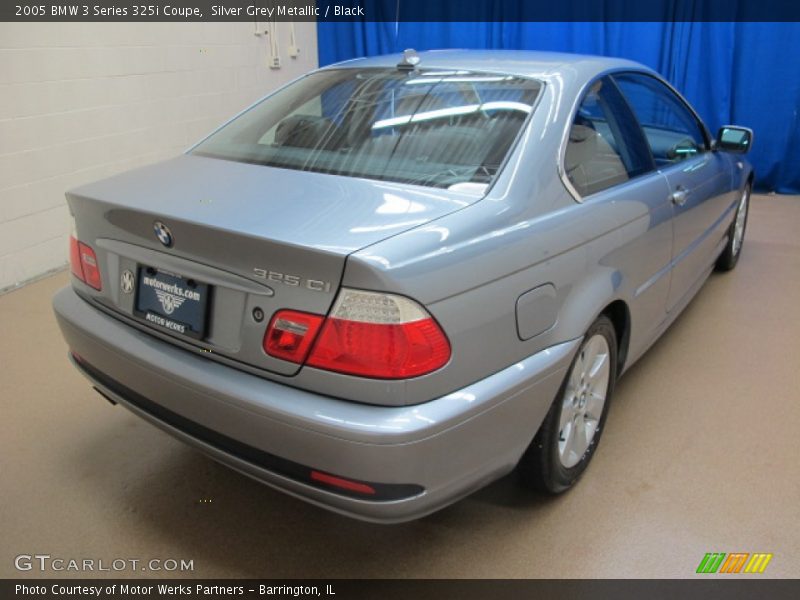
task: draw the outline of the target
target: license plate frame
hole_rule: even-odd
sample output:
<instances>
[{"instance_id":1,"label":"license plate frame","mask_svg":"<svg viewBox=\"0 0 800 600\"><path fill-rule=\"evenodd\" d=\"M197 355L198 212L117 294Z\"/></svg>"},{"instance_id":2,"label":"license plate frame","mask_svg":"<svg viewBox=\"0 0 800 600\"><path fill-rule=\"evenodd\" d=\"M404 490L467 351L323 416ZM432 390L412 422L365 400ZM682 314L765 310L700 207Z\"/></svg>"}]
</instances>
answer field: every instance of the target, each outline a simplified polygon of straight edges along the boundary
<instances>
[{"instance_id":1,"label":"license plate frame","mask_svg":"<svg viewBox=\"0 0 800 600\"><path fill-rule=\"evenodd\" d=\"M145 265L138 265L137 287L134 305L134 314L159 330L199 340L206 337L209 301L212 290L211 285L162 269Z\"/></svg>"}]
</instances>

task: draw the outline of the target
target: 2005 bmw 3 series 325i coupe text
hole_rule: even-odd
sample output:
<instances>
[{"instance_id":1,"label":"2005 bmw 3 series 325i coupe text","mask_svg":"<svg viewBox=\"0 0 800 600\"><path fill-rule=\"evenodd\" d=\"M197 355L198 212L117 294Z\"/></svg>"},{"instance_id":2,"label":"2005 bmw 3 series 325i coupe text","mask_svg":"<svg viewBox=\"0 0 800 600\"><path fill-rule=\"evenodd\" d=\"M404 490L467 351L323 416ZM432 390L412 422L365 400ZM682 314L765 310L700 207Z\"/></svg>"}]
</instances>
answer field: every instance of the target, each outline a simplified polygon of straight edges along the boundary
<instances>
[{"instance_id":1,"label":"2005 bmw 3 series 325i coupe text","mask_svg":"<svg viewBox=\"0 0 800 600\"><path fill-rule=\"evenodd\" d=\"M347 515L380 522L405 521L430 513L517 468L524 484L544 492L559 493L576 483L597 449L617 378L638 359L691 299L713 268L732 269L741 251L753 172L742 156L752 142L750 130L728 125L713 138L687 102L658 75L633 62L595 57L523 52L408 51L404 55L361 59L317 70L266 97L180 157L72 190L66 195L76 226L71 245L72 284L54 297L55 312L77 368L108 398L233 468L295 496Z\"/></svg>"}]
</instances>

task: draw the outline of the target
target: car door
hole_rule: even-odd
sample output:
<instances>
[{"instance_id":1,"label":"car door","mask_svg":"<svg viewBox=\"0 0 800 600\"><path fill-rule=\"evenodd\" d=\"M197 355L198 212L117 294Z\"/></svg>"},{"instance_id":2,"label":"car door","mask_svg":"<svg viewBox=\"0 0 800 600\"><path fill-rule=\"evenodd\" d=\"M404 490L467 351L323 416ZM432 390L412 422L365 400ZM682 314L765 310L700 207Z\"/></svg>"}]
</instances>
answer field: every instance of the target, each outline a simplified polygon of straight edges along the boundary
<instances>
[{"instance_id":1,"label":"car door","mask_svg":"<svg viewBox=\"0 0 800 600\"><path fill-rule=\"evenodd\" d=\"M667 303L667 311L674 309L705 273L714 259L714 251L720 239L713 234L726 205L729 180L724 157L712 151L705 127L684 100L660 80L646 73L616 73L613 78L635 114L649 144L657 167L668 181L673 213L673 234L672 265Z\"/></svg>"},{"instance_id":2,"label":"car door","mask_svg":"<svg viewBox=\"0 0 800 600\"><path fill-rule=\"evenodd\" d=\"M669 283L669 269L672 253L672 210L667 182L664 176L657 171L646 140L630 108L610 77L604 77L591 84L581 100L569 129L563 162L564 180L578 201L596 206L596 215L608 214L610 219L632 219L618 231L620 245L612 254L598 257L599 268L611 268L624 276L626 286L630 291L630 307L632 320L638 324L631 337L630 348L633 353L648 340L666 316L666 301Z\"/></svg>"}]
</instances>

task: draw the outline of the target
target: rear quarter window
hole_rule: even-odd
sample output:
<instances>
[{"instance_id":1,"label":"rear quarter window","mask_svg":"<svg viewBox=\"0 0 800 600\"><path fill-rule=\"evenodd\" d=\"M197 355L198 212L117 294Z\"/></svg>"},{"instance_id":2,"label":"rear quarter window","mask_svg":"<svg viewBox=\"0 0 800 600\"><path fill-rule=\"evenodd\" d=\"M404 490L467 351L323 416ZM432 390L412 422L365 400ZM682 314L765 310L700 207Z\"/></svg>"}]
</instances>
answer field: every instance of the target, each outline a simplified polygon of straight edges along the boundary
<instances>
[{"instance_id":1,"label":"rear quarter window","mask_svg":"<svg viewBox=\"0 0 800 600\"><path fill-rule=\"evenodd\" d=\"M564 159L564 172L577 193L583 198L653 170L654 166L649 150L638 125L616 86L607 76L593 83L582 99L569 130Z\"/></svg>"}]
</instances>

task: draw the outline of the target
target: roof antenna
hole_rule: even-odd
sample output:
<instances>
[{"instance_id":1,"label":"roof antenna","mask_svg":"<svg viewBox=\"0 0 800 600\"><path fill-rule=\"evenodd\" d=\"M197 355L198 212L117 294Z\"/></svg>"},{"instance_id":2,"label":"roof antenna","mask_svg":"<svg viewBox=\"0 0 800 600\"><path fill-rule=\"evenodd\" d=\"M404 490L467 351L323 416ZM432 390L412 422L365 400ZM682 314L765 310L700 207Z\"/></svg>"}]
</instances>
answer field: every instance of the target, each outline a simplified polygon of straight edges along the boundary
<instances>
[{"instance_id":1,"label":"roof antenna","mask_svg":"<svg viewBox=\"0 0 800 600\"><path fill-rule=\"evenodd\" d=\"M415 50L410 48L403 51L403 58L397 65L397 69L403 71L411 71L415 70L421 59Z\"/></svg>"}]
</instances>

